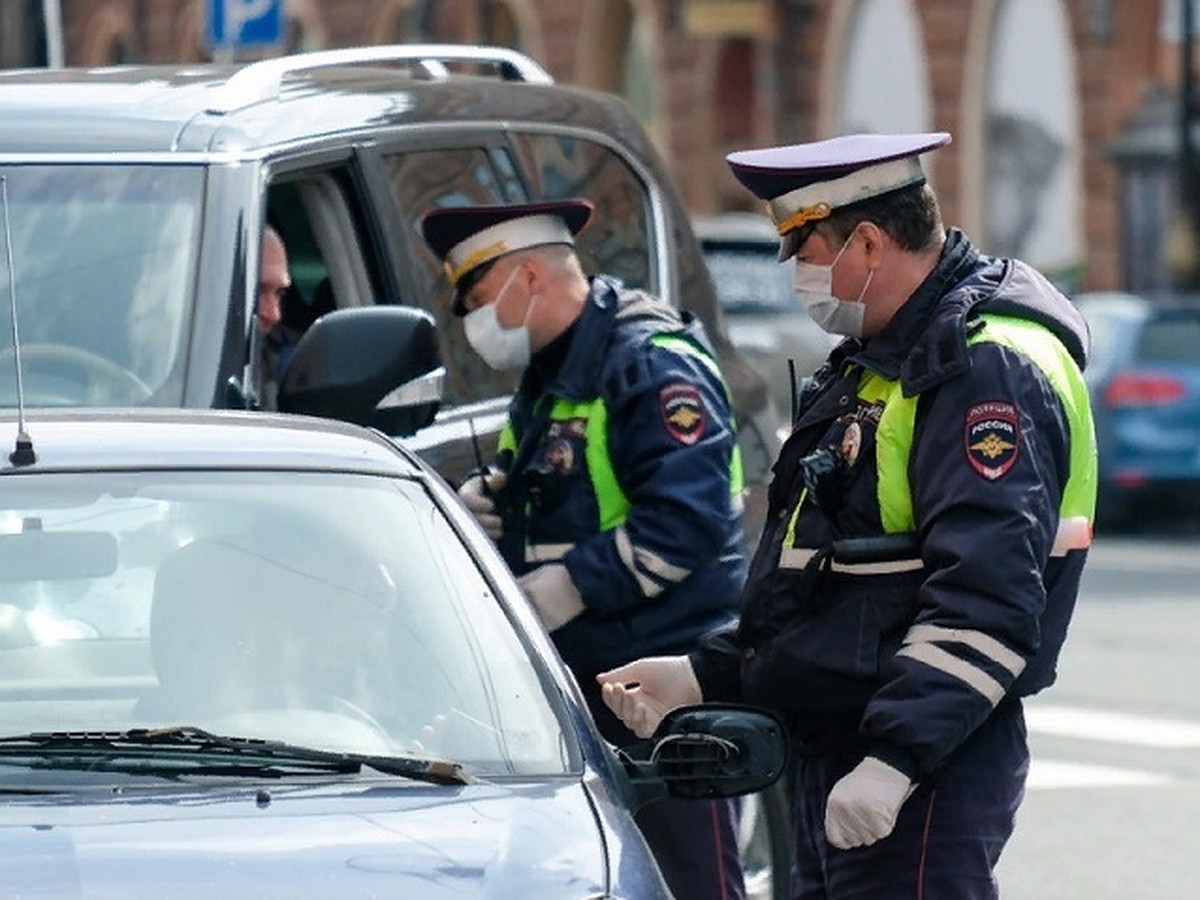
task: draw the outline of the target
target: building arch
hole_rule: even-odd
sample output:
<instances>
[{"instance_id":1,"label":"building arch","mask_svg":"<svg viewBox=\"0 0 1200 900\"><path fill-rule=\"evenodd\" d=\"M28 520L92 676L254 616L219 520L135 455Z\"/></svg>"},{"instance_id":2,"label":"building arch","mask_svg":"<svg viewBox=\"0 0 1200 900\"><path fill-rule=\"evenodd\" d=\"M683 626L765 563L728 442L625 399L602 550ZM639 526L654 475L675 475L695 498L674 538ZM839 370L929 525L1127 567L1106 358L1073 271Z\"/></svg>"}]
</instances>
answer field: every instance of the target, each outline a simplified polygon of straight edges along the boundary
<instances>
[{"instance_id":1,"label":"building arch","mask_svg":"<svg viewBox=\"0 0 1200 900\"><path fill-rule=\"evenodd\" d=\"M984 48L985 58L973 65L978 110L967 130L977 144L963 190L979 192L971 201L977 214L972 233L983 249L998 255L1021 257L1067 287L1076 285L1082 277L1082 153L1083 143L1076 55L1068 9L1061 0L992 0L980 4L989 23L985 43L978 32L972 50Z\"/></svg>"},{"instance_id":2,"label":"building arch","mask_svg":"<svg viewBox=\"0 0 1200 900\"><path fill-rule=\"evenodd\" d=\"M320 3L315 0L285 0L285 53L294 53L324 49L329 45L327 30L321 15Z\"/></svg>"},{"instance_id":3,"label":"building arch","mask_svg":"<svg viewBox=\"0 0 1200 900\"><path fill-rule=\"evenodd\" d=\"M205 38L202 32L204 12L199 2L190 0L176 11L174 32L176 37L174 44L178 62L199 62L208 59L208 53L205 43Z\"/></svg>"},{"instance_id":4,"label":"building arch","mask_svg":"<svg viewBox=\"0 0 1200 900\"><path fill-rule=\"evenodd\" d=\"M921 21L911 0L856 0L847 33L847 50L839 60L841 89L838 99L836 128L839 133L864 132L916 132L930 130L932 121L929 63L922 34Z\"/></svg>"},{"instance_id":5,"label":"building arch","mask_svg":"<svg viewBox=\"0 0 1200 900\"><path fill-rule=\"evenodd\" d=\"M984 234L983 216L985 171L984 128L990 49L999 0L975 0L971 8L965 48L958 132L954 136L959 156L959 211L958 222L971 236Z\"/></svg>"},{"instance_id":6,"label":"building arch","mask_svg":"<svg viewBox=\"0 0 1200 900\"><path fill-rule=\"evenodd\" d=\"M666 72L660 70L663 42L656 24L654 3L647 0L587 0L581 19L579 34L588 38L579 40L574 80L587 86L619 94L628 102L656 142L661 146L660 95L657 86L667 83Z\"/></svg>"},{"instance_id":7,"label":"building arch","mask_svg":"<svg viewBox=\"0 0 1200 900\"><path fill-rule=\"evenodd\" d=\"M377 45L395 44L421 38L413 33L413 12L416 7L414 0L387 0L376 14L373 21L367 29L367 38L369 43Z\"/></svg>"},{"instance_id":8,"label":"building arch","mask_svg":"<svg viewBox=\"0 0 1200 900\"><path fill-rule=\"evenodd\" d=\"M95 9L73 30L77 52L69 53L68 58L75 64L82 66L102 66L134 61L136 57L135 49L137 45L135 25L131 11L126 7L109 4Z\"/></svg>"},{"instance_id":9,"label":"building arch","mask_svg":"<svg viewBox=\"0 0 1200 900\"><path fill-rule=\"evenodd\" d=\"M481 36L485 43L510 47L521 51L539 61L546 62L546 50L540 25L541 16L530 0L484 0L490 16L484 22L486 31Z\"/></svg>"}]
</instances>

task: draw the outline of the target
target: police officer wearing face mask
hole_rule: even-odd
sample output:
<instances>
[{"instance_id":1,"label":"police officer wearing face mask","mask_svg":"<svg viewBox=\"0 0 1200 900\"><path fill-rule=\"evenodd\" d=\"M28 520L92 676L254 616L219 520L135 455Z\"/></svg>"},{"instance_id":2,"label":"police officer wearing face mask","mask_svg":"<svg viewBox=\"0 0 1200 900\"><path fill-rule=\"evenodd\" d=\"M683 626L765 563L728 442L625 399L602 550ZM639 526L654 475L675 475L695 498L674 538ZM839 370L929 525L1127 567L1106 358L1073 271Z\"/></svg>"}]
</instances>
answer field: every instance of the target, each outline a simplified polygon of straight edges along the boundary
<instances>
[{"instance_id":1,"label":"police officer wearing face mask","mask_svg":"<svg viewBox=\"0 0 1200 900\"><path fill-rule=\"evenodd\" d=\"M795 258L797 292L818 325L845 338L802 392L793 430L775 467L767 526L750 567L739 624L688 655L643 659L600 676L605 700L636 733L647 733L672 706L704 700L733 700L772 707L787 717L796 747L794 898L995 898L994 866L1011 833L1029 764L1021 699L1052 684L1090 542L1096 485L1096 451L1088 395L1081 374L1088 352L1087 326L1067 298L1024 262L985 256L957 229L944 230L935 196L927 185L919 156L949 142L949 134L908 135L859 135L730 155L735 177L767 203L782 240L780 260Z\"/></svg>"},{"instance_id":2,"label":"police officer wearing face mask","mask_svg":"<svg viewBox=\"0 0 1200 900\"><path fill-rule=\"evenodd\" d=\"M465 480L459 494L498 546L583 689L602 734L617 746L637 740L601 702L596 674L646 654L685 654L702 636L733 623L745 570L741 521L741 466L726 386L700 322L641 291L628 290L611 277L586 277L572 244L594 212L586 199L526 204L441 208L428 213L421 224L426 241L444 263L469 345L494 369L523 370L494 466ZM668 799L644 807L636 816L671 890L680 898L744 897L731 803Z\"/></svg>"}]
</instances>

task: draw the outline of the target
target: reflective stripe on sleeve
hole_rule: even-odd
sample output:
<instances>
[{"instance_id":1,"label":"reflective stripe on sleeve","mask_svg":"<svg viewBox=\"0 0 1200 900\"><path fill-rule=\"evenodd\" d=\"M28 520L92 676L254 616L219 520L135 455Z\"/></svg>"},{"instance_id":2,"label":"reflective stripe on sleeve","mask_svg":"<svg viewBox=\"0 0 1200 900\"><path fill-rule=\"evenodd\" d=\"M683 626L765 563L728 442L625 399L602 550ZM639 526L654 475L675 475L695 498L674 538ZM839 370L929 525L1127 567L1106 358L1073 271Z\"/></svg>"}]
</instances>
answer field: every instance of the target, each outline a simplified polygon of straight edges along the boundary
<instances>
[{"instance_id":1,"label":"reflective stripe on sleeve","mask_svg":"<svg viewBox=\"0 0 1200 900\"><path fill-rule=\"evenodd\" d=\"M996 639L980 631L969 629L957 629L927 624L916 624L909 629L904 640L904 644L913 644L946 642L964 644L990 659L1007 670L1015 677L1022 672L1026 664L1023 658Z\"/></svg>"},{"instance_id":2,"label":"reflective stripe on sleeve","mask_svg":"<svg viewBox=\"0 0 1200 900\"><path fill-rule=\"evenodd\" d=\"M634 546L631 542L624 526L614 529L614 537L619 556L626 567L635 578L644 596L651 598L659 596L665 588L664 582L672 584L680 582L691 574L691 570L671 564L656 554L642 547Z\"/></svg>"},{"instance_id":3,"label":"reflective stripe on sleeve","mask_svg":"<svg viewBox=\"0 0 1200 900\"><path fill-rule=\"evenodd\" d=\"M849 563L841 563L834 561L830 563L830 571L844 574L867 575L893 574L919 570L924 564L920 558L905 559L881 562ZM788 570L801 570L806 568L808 564L819 551L812 548L783 548L778 568Z\"/></svg>"},{"instance_id":4,"label":"reflective stripe on sleeve","mask_svg":"<svg viewBox=\"0 0 1200 900\"><path fill-rule=\"evenodd\" d=\"M1004 687L992 677L975 666L933 644L927 643L907 645L897 652L896 657L909 657L954 677L965 683L989 700L994 708L1003 697L1005 692Z\"/></svg>"},{"instance_id":5,"label":"reflective stripe on sleeve","mask_svg":"<svg viewBox=\"0 0 1200 900\"><path fill-rule=\"evenodd\" d=\"M525 563L542 563L560 560L576 546L571 543L545 543L527 545L525 551Z\"/></svg>"},{"instance_id":6,"label":"reflective stripe on sleeve","mask_svg":"<svg viewBox=\"0 0 1200 900\"><path fill-rule=\"evenodd\" d=\"M1065 556L1069 551L1089 548L1092 541L1092 526L1088 518L1084 516L1074 516L1061 518L1051 551L1051 557L1058 557Z\"/></svg>"},{"instance_id":7,"label":"reflective stripe on sleeve","mask_svg":"<svg viewBox=\"0 0 1200 900\"><path fill-rule=\"evenodd\" d=\"M1005 669L1015 678L1024 670L1026 662L1022 657L991 636L977 630L948 628L929 624L918 624L911 627L905 636L904 645L897 655L914 659L960 680L985 697L994 707L1003 697L1006 689L994 678L979 667L953 654L938 644L951 643L967 646Z\"/></svg>"}]
</instances>

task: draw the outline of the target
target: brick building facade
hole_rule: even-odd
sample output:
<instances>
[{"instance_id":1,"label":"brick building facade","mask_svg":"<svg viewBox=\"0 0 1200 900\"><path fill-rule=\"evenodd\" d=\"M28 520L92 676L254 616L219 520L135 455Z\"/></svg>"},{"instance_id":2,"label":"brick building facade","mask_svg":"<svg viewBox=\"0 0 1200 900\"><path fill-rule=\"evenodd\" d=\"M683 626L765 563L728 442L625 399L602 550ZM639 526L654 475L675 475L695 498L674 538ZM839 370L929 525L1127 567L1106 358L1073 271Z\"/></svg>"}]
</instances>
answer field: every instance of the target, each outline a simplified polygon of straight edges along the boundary
<instances>
[{"instance_id":1,"label":"brick building facade","mask_svg":"<svg viewBox=\"0 0 1200 900\"><path fill-rule=\"evenodd\" d=\"M1056 207L1065 218L1050 233L1071 232L1069 255L1078 256L1075 285L1107 289L1131 283L1129 258L1157 252L1169 267L1165 247L1180 218L1178 209L1131 209L1127 168L1168 180L1167 194L1176 193L1172 133L1159 134L1157 149L1140 157L1114 155L1113 149L1138 137L1130 133L1154 96L1171 98L1179 85L1179 45L1169 26L1180 16L1180 0L572 0L287 0L287 48L295 50L407 41L494 42L518 47L538 59L557 79L624 93L649 127L691 209L698 214L748 206L751 200L728 174L722 156L734 148L799 141L835 133L845 127L847 81L860 37L871 24L904 23L912 32L906 63L924 93L912 130L950 130L956 141L935 155L932 172L948 222L962 225L987 248L991 209L1008 195L989 192L989 175L1003 162L990 138L989 103L994 103L1000 41L1006 20L1051 11L1063 23L1062 40L1035 66L1047 65L1047 90L1054 71L1063 73L1062 103L1070 115L1049 115L1061 173L1070 170ZM203 0L61 0L67 64L194 61L207 58ZM28 34L41 6L34 0L0 0L0 64L30 64L11 35ZM887 95L893 63L889 50L857 64L867 97ZM1158 225L1133 236L1126 224L1149 215ZM899 106L912 99L905 93L894 98Z\"/></svg>"}]
</instances>

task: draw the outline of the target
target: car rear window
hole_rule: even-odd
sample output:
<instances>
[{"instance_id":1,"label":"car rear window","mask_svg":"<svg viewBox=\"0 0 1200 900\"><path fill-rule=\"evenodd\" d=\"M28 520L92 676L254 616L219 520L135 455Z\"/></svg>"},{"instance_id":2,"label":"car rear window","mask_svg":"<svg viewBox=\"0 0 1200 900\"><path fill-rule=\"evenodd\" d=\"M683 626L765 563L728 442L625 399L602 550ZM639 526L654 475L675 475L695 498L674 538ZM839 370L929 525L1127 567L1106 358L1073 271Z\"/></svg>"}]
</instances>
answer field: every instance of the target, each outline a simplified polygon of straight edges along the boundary
<instances>
[{"instance_id":1,"label":"car rear window","mask_svg":"<svg viewBox=\"0 0 1200 900\"><path fill-rule=\"evenodd\" d=\"M705 260L712 275L721 304L727 313L738 315L782 315L796 312L800 307L793 286L794 267L778 263L776 244L749 244L733 241L704 240L702 244Z\"/></svg>"},{"instance_id":2,"label":"car rear window","mask_svg":"<svg viewBox=\"0 0 1200 900\"><path fill-rule=\"evenodd\" d=\"M1159 363L1200 363L1200 315L1186 314L1164 316L1147 322L1141 333L1138 343L1138 357L1142 362Z\"/></svg>"}]
</instances>

